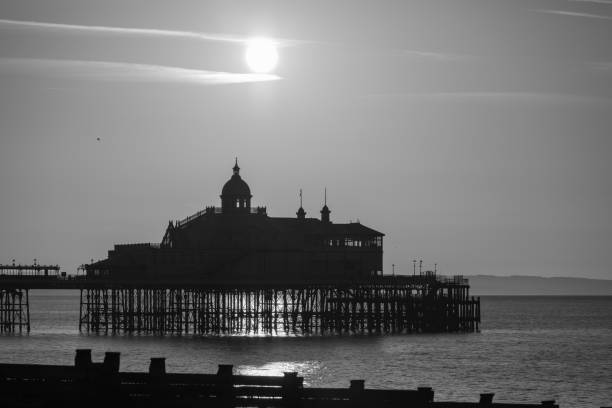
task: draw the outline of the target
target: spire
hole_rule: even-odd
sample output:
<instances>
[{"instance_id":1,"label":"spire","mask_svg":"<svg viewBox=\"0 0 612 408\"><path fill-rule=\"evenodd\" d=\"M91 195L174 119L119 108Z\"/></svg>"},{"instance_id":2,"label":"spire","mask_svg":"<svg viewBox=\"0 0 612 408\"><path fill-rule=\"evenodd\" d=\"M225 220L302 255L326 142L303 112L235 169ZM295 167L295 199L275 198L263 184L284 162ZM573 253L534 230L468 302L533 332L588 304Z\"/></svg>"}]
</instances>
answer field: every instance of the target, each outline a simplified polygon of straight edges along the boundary
<instances>
[{"instance_id":1,"label":"spire","mask_svg":"<svg viewBox=\"0 0 612 408\"><path fill-rule=\"evenodd\" d=\"M235 166L233 168L233 173L234 175L238 175L240 170L240 167L238 165L237 156L235 159Z\"/></svg>"},{"instance_id":2,"label":"spire","mask_svg":"<svg viewBox=\"0 0 612 408\"><path fill-rule=\"evenodd\" d=\"M302 189L299 190L300 206L296 214L298 219L305 219L306 212L305 211L303 208L302 203Z\"/></svg>"},{"instance_id":3,"label":"spire","mask_svg":"<svg viewBox=\"0 0 612 408\"><path fill-rule=\"evenodd\" d=\"M321 212L321 221L324 223L330 223L330 212L331 212L327 206L327 192L325 187L324 194L324 205L320 212Z\"/></svg>"}]
</instances>

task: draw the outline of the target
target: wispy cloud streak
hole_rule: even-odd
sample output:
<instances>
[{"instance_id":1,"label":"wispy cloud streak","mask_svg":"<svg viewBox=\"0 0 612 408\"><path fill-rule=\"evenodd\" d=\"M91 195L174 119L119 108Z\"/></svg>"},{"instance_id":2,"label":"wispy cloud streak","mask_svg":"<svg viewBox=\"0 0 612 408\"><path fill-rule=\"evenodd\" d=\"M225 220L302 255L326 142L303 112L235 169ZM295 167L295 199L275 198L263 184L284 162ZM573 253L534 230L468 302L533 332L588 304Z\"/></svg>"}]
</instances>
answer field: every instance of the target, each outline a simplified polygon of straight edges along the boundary
<instances>
[{"instance_id":1,"label":"wispy cloud streak","mask_svg":"<svg viewBox=\"0 0 612 408\"><path fill-rule=\"evenodd\" d=\"M578 17L596 19L608 20L612 20L611 16L597 14L578 12L566 11L562 10L540 9L534 10L534 11L542 13L559 15L573 17Z\"/></svg>"},{"instance_id":2,"label":"wispy cloud streak","mask_svg":"<svg viewBox=\"0 0 612 408\"><path fill-rule=\"evenodd\" d=\"M612 61L601 61L597 62L592 62L588 64L591 67L596 70L603 71L612 71Z\"/></svg>"},{"instance_id":3,"label":"wispy cloud streak","mask_svg":"<svg viewBox=\"0 0 612 408\"><path fill-rule=\"evenodd\" d=\"M568 0L572 2L589 3L601 4L608 5L612 5L612 0Z\"/></svg>"},{"instance_id":4,"label":"wispy cloud streak","mask_svg":"<svg viewBox=\"0 0 612 408\"><path fill-rule=\"evenodd\" d=\"M0 19L0 28L34 29L52 31L61 31L84 32L93 34L143 36L191 39L207 41L216 41L236 43L245 43L249 41L248 37L214 33L206 33L200 32L158 29L140 28L120 27L102 26L63 24L43 22ZM270 39L276 42L277 46L286 46L297 45L303 41L280 39Z\"/></svg>"},{"instance_id":5,"label":"wispy cloud streak","mask_svg":"<svg viewBox=\"0 0 612 408\"><path fill-rule=\"evenodd\" d=\"M32 75L62 78L101 81L145 82L182 83L200 85L214 85L270 81L282 79L278 76L266 74L242 73L233 73L182 68L167 66L118 62L98 61L39 59L15 58L0 58L0 74L5 73L21 75L27 74Z\"/></svg>"},{"instance_id":6,"label":"wispy cloud streak","mask_svg":"<svg viewBox=\"0 0 612 408\"><path fill-rule=\"evenodd\" d=\"M465 91L463 92L435 92L423 95L423 97L429 97L435 99L455 100L476 99L480 100L506 102L528 102L526 101L537 102L560 103L567 102L586 102L601 101L610 102L610 98L588 95L580 95L568 93L546 92L512 91L482 91L478 92L472 91Z\"/></svg>"},{"instance_id":7,"label":"wispy cloud streak","mask_svg":"<svg viewBox=\"0 0 612 408\"><path fill-rule=\"evenodd\" d=\"M467 60L473 57L465 55L458 54L446 53L425 51L413 50L401 50L400 54L409 56L431 60L442 62L447 61L452 61Z\"/></svg>"},{"instance_id":8,"label":"wispy cloud streak","mask_svg":"<svg viewBox=\"0 0 612 408\"><path fill-rule=\"evenodd\" d=\"M523 102L536 103L604 103L608 104L612 103L612 98L604 96L582 95L566 93L544 92L512 91L465 91L443 92L433 91L435 92L410 92L367 94L364 99L400 99L411 100L420 102L427 101L456 102L475 101L480 101L502 103L521 103Z\"/></svg>"}]
</instances>

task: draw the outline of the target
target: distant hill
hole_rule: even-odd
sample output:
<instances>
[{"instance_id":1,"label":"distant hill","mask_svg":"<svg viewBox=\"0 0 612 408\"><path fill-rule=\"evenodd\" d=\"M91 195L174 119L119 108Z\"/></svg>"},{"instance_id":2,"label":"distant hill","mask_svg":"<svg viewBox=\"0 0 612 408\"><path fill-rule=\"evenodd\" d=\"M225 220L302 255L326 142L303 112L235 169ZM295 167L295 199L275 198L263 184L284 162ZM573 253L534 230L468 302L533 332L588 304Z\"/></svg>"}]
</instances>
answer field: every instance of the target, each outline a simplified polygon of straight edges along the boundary
<instances>
[{"instance_id":1,"label":"distant hill","mask_svg":"<svg viewBox=\"0 0 612 408\"><path fill-rule=\"evenodd\" d=\"M464 276L469 279L470 287L470 294L477 295L612 295L612 280L559 277L551 277L551 278L532 276L502 276L480 275Z\"/></svg>"}]
</instances>

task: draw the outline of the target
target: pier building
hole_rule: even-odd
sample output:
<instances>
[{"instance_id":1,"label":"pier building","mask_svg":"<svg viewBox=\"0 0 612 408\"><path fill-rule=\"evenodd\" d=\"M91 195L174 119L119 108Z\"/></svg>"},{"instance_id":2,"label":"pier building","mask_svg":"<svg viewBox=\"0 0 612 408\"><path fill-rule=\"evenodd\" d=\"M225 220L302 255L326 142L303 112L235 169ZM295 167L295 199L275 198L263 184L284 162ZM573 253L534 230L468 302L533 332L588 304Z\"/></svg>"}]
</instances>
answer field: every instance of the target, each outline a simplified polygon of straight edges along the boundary
<instances>
[{"instance_id":1,"label":"pier building","mask_svg":"<svg viewBox=\"0 0 612 408\"><path fill-rule=\"evenodd\" d=\"M223 186L220 197L221 207L210 206L182 220L170 221L160 243L145 243L116 245L109 251L107 259L85 266L88 277L107 277L121 279L164 279L195 281L313 281L362 279L383 274L383 234L358 222L344 223L332 222L329 208L325 202L322 208L320 218L309 218L300 204L295 217L273 217L268 215L265 207L251 207L252 194L249 186L240 175L237 159L231 177Z\"/></svg>"}]
</instances>

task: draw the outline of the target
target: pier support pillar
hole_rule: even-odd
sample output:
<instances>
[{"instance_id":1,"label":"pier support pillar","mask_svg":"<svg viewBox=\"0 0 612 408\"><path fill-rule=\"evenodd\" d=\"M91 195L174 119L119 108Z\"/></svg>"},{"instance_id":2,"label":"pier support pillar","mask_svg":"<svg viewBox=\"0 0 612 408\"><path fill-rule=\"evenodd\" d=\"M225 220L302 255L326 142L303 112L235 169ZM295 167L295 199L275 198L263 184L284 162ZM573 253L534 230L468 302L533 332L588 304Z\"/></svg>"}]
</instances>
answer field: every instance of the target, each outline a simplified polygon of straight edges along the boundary
<instances>
[{"instance_id":1,"label":"pier support pillar","mask_svg":"<svg viewBox=\"0 0 612 408\"><path fill-rule=\"evenodd\" d=\"M29 294L29 289L4 289L0 288L0 332L30 332Z\"/></svg>"},{"instance_id":2,"label":"pier support pillar","mask_svg":"<svg viewBox=\"0 0 612 408\"><path fill-rule=\"evenodd\" d=\"M456 284L449 281L439 281L432 278L424 283L419 280L328 284L314 284L303 287L273 287L263 283L254 287L238 284L234 287L131 287L96 285L81 289L79 323L79 331L99 333L134 333L179 334L184 333L207 334L265 334L274 335L280 332L287 334L440 332L472 332L478 329L480 300L467 298L468 286L462 281ZM438 285L446 285L440 290Z\"/></svg>"}]
</instances>

